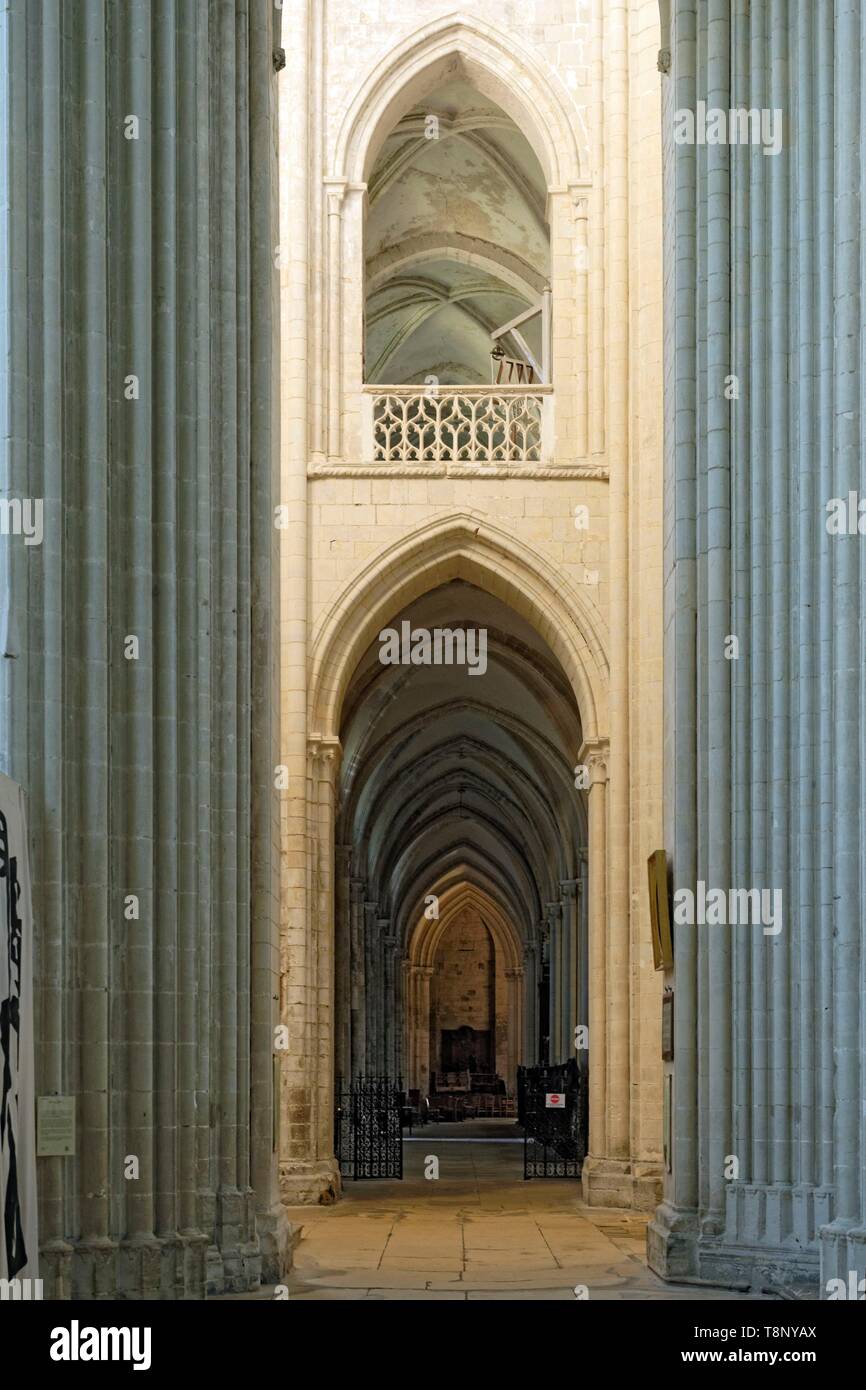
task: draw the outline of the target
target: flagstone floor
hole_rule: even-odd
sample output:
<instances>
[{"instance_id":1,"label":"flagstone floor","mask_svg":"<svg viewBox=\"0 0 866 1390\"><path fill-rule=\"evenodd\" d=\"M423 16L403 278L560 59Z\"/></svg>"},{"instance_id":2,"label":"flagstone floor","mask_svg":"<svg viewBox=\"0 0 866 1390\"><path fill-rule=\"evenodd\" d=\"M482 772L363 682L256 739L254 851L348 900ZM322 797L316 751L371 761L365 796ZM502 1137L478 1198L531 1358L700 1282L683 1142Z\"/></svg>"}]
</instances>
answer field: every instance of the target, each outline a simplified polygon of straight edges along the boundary
<instances>
[{"instance_id":1,"label":"flagstone floor","mask_svg":"<svg viewBox=\"0 0 866 1390\"><path fill-rule=\"evenodd\" d=\"M577 1181L523 1180L523 1143L501 1139L516 1132L513 1125L481 1120L472 1125L432 1125L405 1143L403 1181L346 1182L343 1199L333 1206L289 1208L289 1219L301 1229L289 1291L290 1300L574 1300L580 1296L595 1300L748 1300L757 1296L724 1289L666 1284L647 1269L645 1253L646 1214L584 1206ZM431 1155L439 1159L439 1179L425 1179L425 1162ZM254 1297L273 1297L273 1290L264 1289Z\"/></svg>"}]
</instances>

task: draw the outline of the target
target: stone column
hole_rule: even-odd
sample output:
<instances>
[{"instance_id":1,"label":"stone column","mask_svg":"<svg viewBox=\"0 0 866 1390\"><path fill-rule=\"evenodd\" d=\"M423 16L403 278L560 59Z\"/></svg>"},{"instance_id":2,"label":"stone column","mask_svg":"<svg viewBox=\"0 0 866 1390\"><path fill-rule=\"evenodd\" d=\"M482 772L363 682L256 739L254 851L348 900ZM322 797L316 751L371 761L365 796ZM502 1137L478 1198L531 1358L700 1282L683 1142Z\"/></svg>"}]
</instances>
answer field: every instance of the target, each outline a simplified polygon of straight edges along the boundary
<instances>
[{"instance_id":1,"label":"stone column","mask_svg":"<svg viewBox=\"0 0 866 1390\"><path fill-rule=\"evenodd\" d=\"M537 940L533 939L524 946L525 977L525 995L526 999L524 1040L523 1047L523 1065L532 1066L537 1065L539 1054L538 1027L538 958L539 946Z\"/></svg>"},{"instance_id":2,"label":"stone column","mask_svg":"<svg viewBox=\"0 0 866 1390\"><path fill-rule=\"evenodd\" d=\"M667 1069L672 1093L671 1171L648 1238L649 1264L663 1275L749 1281L757 1287L798 1281L827 1297L829 1280L866 1274L863 1093L864 1053L862 890L866 785L859 753L864 719L862 538L837 516L866 485L862 427L862 78L862 9L852 0L816 8L753 0L750 8L676 0L672 7L671 75L664 80L665 178L668 237L666 380L670 381L665 572L666 838L675 894L697 885L782 895L779 920L674 927L674 1061ZM742 149L673 143L673 112L694 107L700 96L712 107L765 109L775 119L782 153L755 159Z\"/></svg>"},{"instance_id":3,"label":"stone column","mask_svg":"<svg viewBox=\"0 0 866 1390\"><path fill-rule=\"evenodd\" d=\"M606 373L605 268L605 241L604 230L606 217L604 116L605 104L604 0L591 0L590 31L592 38L591 103L591 131L590 150L592 186L589 192L589 215L587 230L589 268L588 287L588 344L589 358L588 409L589 417L588 445L591 456L604 454L607 435L605 389Z\"/></svg>"},{"instance_id":4,"label":"stone column","mask_svg":"<svg viewBox=\"0 0 866 1390\"><path fill-rule=\"evenodd\" d=\"M382 937L383 959L384 1031L384 1071L393 1080L397 1074L398 1032L400 1021L398 1010L396 964L396 955L399 939L387 929Z\"/></svg>"},{"instance_id":5,"label":"stone column","mask_svg":"<svg viewBox=\"0 0 866 1390\"><path fill-rule=\"evenodd\" d=\"M695 886L698 877L696 715L694 706L697 665L697 600L695 439L697 431L694 397L686 392L681 399L666 401L665 491L667 511L671 516L671 499L680 494L679 507L689 506L691 522L667 532L665 558L665 844L672 852L674 885ZM686 1278L697 1273L698 1143L698 1045L697 946L695 929L672 926L675 967L675 1058L664 1067L671 1129L670 1171L664 1177L664 1200L648 1232L648 1259L655 1270ZM697 170L695 146L684 147L684 155L675 157L671 135L676 109L695 109L698 96L693 42L678 44L678 31L686 16L685 6L672 17L670 77L663 79L664 187L666 237L670 245L676 206L695 207ZM665 352L680 378L695 380L697 369L695 333L674 346L670 325L679 313L692 323L696 310L696 287L693 273L666 279L665 319L668 325ZM677 256L697 261L696 218L689 218L676 230ZM759 1063L753 1074L756 1087L763 1086L767 1067ZM675 444L669 430L675 411L679 424ZM757 1094L748 1106L754 1116Z\"/></svg>"},{"instance_id":6,"label":"stone column","mask_svg":"<svg viewBox=\"0 0 866 1390\"><path fill-rule=\"evenodd\" d=\"M315 1018L317 1007L317 966L314 921L316 909L309 880L311 771L307 716L308 564L307 543L307 454L316 444L308 429L309 398L318 376L314 355L315 320L311 321L308 306L308 285L318 227L309 210L313 187L308 174L313 160L311 125L306 107L317 78L316 63L310 59L314 22L308 3L292 3L291 26L295 40L286 51L287 67L280 80L280 131L285 147L298 153L296 196L281 202L280 251L282 370L281 507L281 634L280 639L281 757L288 783L281 802L281 1017L289 1032L289 1051L282 1063L280 1186L284 1201L316 1201L331 1179L316 1166L311 1055L315 1047Z\"/></svg>"},{"instance_id":7,"label":"stone column","mask_svg":"<svg viewBox=\"0 0 866 1390\"><path fill-rule=\"evenodd\" d=\"M379 955L377 947L377 925L378 903L369 901L364 901L364 912L366 1029L366 1058L367 1072L372 1075L380 1071L381 1024L379 998Z\"/></svg>"},{"instance_id":8,"label":"stone column","mask_svg":"<svg viewBox=\"0 0 866 1390\"><path fill-rule=\"evenodd\" d=\"M410 1079L413 1075L411 1010L413 1006L413 983L410 964L407 958L403 957L399 962L398 972L400 996L400 1025L397 1038L398 1056L398 1066L404 1080L404 1085L407 1090L418 1083Z\"/></svg>"},{"instance_id":9,"label":"stone column","mask_svg":"<svg viewBox=\"0 0 866 1390\"><path fill-rule=\"evenodd\" d=\"M590 368L589 345L589 253L588 236L589 198L586 192L582 192L574 201L576 232L576 281L575 322L577 339L575 385L576 389L575 412L576 433L575 454L577 460L584 460L588 453L589 421L589 390Z\"/></svg>"},{"instance_id":10,"label":"stone column","mask_svg":"<svg viewBox=\"0 0 866 1390\"><path fill-rule=\"evenodd\" d=\"M325 187L321 175L325 167L324 90L326 79L325 39L326 8L309 0L289 0L292 30L300 23L299 39L304 38L309 52L308 77L304 90L305 100L292 103L305 127L304 151L307 157L299 187L304 189L308 229L303 248L310 268L305 297L305 315L308 319L307 342L309 358L308 371L308 395L303 407L305 429L308 423L310 462L319 465L324 461L327 451L327 406L325 390L327 380L326 283L326 224ZM283 88L287 101L292 99L293 89L287 81Z\"/></svg>"},{"instance_id":11,"label":"stone column","mask_svg":"<svg viewBox=\"0 0 866 1390\"><path fill-rule=\"evenodd\" d=\"M730 263L726 244L719 243L712 249L712 284L707 301L707 330L711 345L707 358L707 472L705 501L708 517L706 546L707 620L704 653L707 674L708 734L707 776L713 790L707 805L705 878L710 885L731 883L731 666L727 638L732 629L730 557L731 518L730 435L731 410L723 392L731 361ZM731 1054L731 934L710 931L707 940L701 942L701 985L707 1001L709 1048L714 1061L708 1087L708 1133L703 1175L706 1186L703 1228L708 1236L723 1230L726 1180L725 1159L731 1148L732 1059ZM716 31L708 77L711 105L730 107L728 11L715 3L712 19ZM728 186L729 150L715 146L707 148L707 176L712 183L720 233L729 243L730 213ZM784 678L781 668L773 689L780 690ZM784 1009L776 988L784 1028Z\"/></svg>"},{"instance_id":12,"label":"stone column","mask_svg":"<svg viewBox=\"0 0 866 1390\"><path fill-rule=\"evenodd\" d=\"M523 995L525 972L522 967L506 968L505 977L507 982L508 1018L508 1074L506 1080L509 1095L516 1095L516 1076L517 1068L521 1063L523 1052L524 1025L523 1018Z\"/></svg>"},{"instance_id":13,"label":"stone column","mask_svg":"<svg viewBox=\"0 0 866 1390\"><path fill-rule=\"evenodd\" d=\"M335 786L340 749L338 741L312 737L308 740L306 789L309 847L304 859L306 878L304 897L309 909L302 936L294 935L295 950L288 953L286 991L290 1019L289 1054L286 1063L290 1083L284 1096L285 1133L280 1166L280 1188L283 1201L292 1204L330 1200L339 1192L340 1178L333 1151L333 1099L335 1056L334 1022L335 978L334 955L334 835Z\"/></svg>"},{"instance_id":14,"label":"stone column","mask_svg":"<svg viewBox=\"0 0 866 1390\"><path fill-rule=\"evenodd\" d=\"M590 968L588 915L589 905L588 882L588 849L580 849L579 876L576 885L577 901L576 905L577 929L577 1023L588 1028L590 1013ZM588 1048L582 1048L576 1056L582 1071L588 1071Z\"/></svg>"},{"instance_id":15,"label":"stone column","mask_svg":"<svg viewBox=\"0 0 866 1390\"><path fill-rule=\"evenodd\" d=\"M417 1056L417 1026L418 992L417 968L406 959L403 963L404 979L404 1026L406 1041L406 1088L419 1087Z\"/></svg>"},{"instance_id":16,"label":"stone column","mask_svg":"<svg viewBox=\"0 0 866 1390\"><path fill-rule=\"evenodd\" d=\"M608 939L607 846L607 805L608 767L607 744L602 740L581 749L580 762L588 767L590 783L588 791L589 883L589 953L590 975L589 1012L589 1154L584 1165L583 1182L586 1201L602 1205L630 1205L631 1194L626 1192L626 1165L610 1152L610 1107L619 1090L611 1084L615 1058L611 1058L608 1037L609 1012L613 1005L610 972L610 943Z\"/></svg>"},{"instance_id":17,"label":"stone column","mask_svg":"<svg viewBox=\"0 0 866 1390\"><path fill-rule=\"evenodd\" d=\"M563 1026L562 1021L565 992L564 927L563 906L560 901L546 904L546 920L549 945L550 975L549 979L550 1061L556 1063L564 1060L560 1054Z\"/></svg>"},{"instance_id":18,"label":"stone column","mask_svg":"<svg viewBox=\"0 0 866 1390\"><path fill-rule=\"evenodd\" d=\"M253 784L261 793L252 800L250 815L251 854L250 1047L251 1089L250 1181L254 1194L256 1223L261 1251L263 1283L282 1282L294 1237L279 1195L280 1082L274 1045L275 1029L281 1021L280 904L281 871L279 794L273 793L275 770L281 758L280 641L281 536L274 524L274 505L281 493L282 464L279 450L265 447L269 436L280 442L281 315L279 297L269 318L251 312L250 381L255 383L251 413L251 459L270 462L252 468L250 488L250 589L253 613L269 608L275 619L269 624L253 620L250 625L251 707L250 771ZM280 282L273 251L282 234L275 162L254 162L250 176L250 220L254 274ZM271 80L275 52L281 45L281 16L274 14L271 51L261 45L251 45L250 127L252 147L280 142L278 83ZM197 822L195 801L188 790L186 814L191 831ZM183 1208L192 1213L192 1200L181 1200L181 1235L188 1231ZM190 952L194 946L194 926L184 933ZM192 1190L195 1172L183 1184ZM186 1166L193 1167L194 1151L188 1154ZM189 701L189 723L194 724L194 711ZM186 591L191 591L192 571Z\"/></svg>"},{"instance_id":19,"label":"stone column","mask_svg":"<svg viewBox=\"0 0 866 1390\"><path fill-rule=\"evenodd\" d=\"M546 919L538 923L538 988L537 992L538 1010L538 1035L539 1063L548 1064L552 1061L551 1050L552 1040L551 1036L552 1016L550 993L551 987L551 941L548 923Z\"/></svg>"},{"instance_id":20,"label":"stone column","mask_svg":"<svg viewBox=\"0 0 866 1390\"><path fill-rule=\"evenodd\" d=\"M629 468L629 219L620 212L629 202L629 0L609 0L605 8L604 118L605 194L610 214L606 220L608 330L606 340L606 360L610 527L610 717L607 851L608 869L606 986L607 990L606 1153L627 1172L630 1155L630 889L629 834L630 730L629 715L630 491Z\"/></svg>"},{"instance_id":21,"label":"stone column","mask_svg":"<svg viewBox=\"0 0 866 1390\"><path fill-rule=\"evenodd\" d=\"M0 662L0 766L24 786L29 802L37 941L38 1091L76 1097L76 1158L38 1161L46 1297L203 1297L206 1288L243 1291L286 1268L288 1234L275 1209L272 1072L276 940L274 862L275 450L275 10L243 0L232 6L28 4L13 0L2 15L4 153L0 166L9 314L0 327L0 395L7 404L0 492L44 502L43 546L4 545L3 587L11 618Z\"/></svg>"},{"instance_id":22,"label":"stone column","mask_svg":"<svg viewBox=\"0 0 866 1390\"><path fill-rule=\"evenodd\" d=\"M328 396L328 455L333 460L339 459L342 452L343 377L342 366L343 338L342 324L343 302L342 267L342 215L344 188L342 182L329 181L327 196L328 257L327 302L328 347L327 358L328 368L326 377Z\"/></svg>"},{"instance_id":23,"label":"stone column","mask_svg":"<svg viewBox=\"0 0 866 1390\"><path fill-rule=\"evenodd\" d=\"M418 1051L417 1062L422 1092L427 1093L430 1087L431 1059L431 982L434 972L434 966L418 967L419 1002L418 1009Z\"/></svg>"},{"instance_id":24,"label":"stone column","mask_svg":"<svg viewBox=\"0 0 866 1390\"><path fill-rule=\"evenodd\" d=\"M347 1080L350 1075L366 1074L366 972L363 899L365 885L362 879L352 878L350 884L350 924L351 940L350 945L351 961L350 965L351 1005L351 1044Z\"/></svg>"},{"instance_id":25,"label":"stone column","mask_svg":"<svg viewBox=\"0 0 866 1390\"><path fill-rule=\"evenodd\" d=\"M335 1076L345 1076L350 1065L351 1049L351 928L350 919L350 885L351 846L337 845L335 851L334 924L335 995L334 1004L335 1046Z\"/></svg>"},{"instance_id":26,"label":"stone column","mask_svg":"<svg viewBox=\"0 0 866 1390\"><path fill-rule=\"evenodd\" d=\"M391 937L391 922L389 917L379 916L375 922L375 974L374 985L376 993L377 1023L375 1042L378 1073L383 1074L387 1073L390 1042L393 1023L390 1013L388 990L388 963L389 953L388 942Z\"/></svg>"},{"instance_id":27,"label":"stone column","mask_svg":"<svg viewBox=\"0 0 866 1390\"><path fill-rule=\"evenodd\" d=\"M836 537L832 546L832 576L834 601L832 711L836 754L833 759L833 1059L833 1218L820 1232L821 1294L827 1296L827 1278L866 1278L866 946L863 887L866 831L866 784L862 755L853 756L853 749L862 748L866 685L862 615L866 593L862 555L863 537ZM864 157L862 117L865 85L862 71L863 15L853 0L839 0L835 7L835 150L834 195L836 203L833 314L835 344L834 383L833 496L847 499L852 491L861 499L866 491L863 412L865 331L863 322L864 238L861 208L861 187Z\"/></svg>"},{"instance_id":28,"label":"stone column","mask_svg":"<svg viewBox=\"0 0 866 1390\"><path fill-rule=\"evenodd\" d=\"M579 882L576 878L560 881L563 897L562 929L563 937L563 990L562 1023L559 1048L562 1061L575 1055L574 1043L575 1027L581 1020L579 1016L578 971L578 898L577 893Z\"/></svg>"},{"instance_id":29,"label":"stone column","mask_svg":"<svg viewBox=\"0 0 866 1390\"><path fill-rule=\"evenodd\" d=\"M339 1187L339 1176L334 1157L333 1124L334 1111L335 1017L336 986L334 950L334 870L335 864L334 835L336 784L341 749L338 740L321 740L314 754L314 777L316 789L313 856L318 884L318 897L315 926L316 942L316 1005L314 1015L315 1065L316 1161L324 1170L334 1173L335 1189Z\"/></svg>"}]
</instances>

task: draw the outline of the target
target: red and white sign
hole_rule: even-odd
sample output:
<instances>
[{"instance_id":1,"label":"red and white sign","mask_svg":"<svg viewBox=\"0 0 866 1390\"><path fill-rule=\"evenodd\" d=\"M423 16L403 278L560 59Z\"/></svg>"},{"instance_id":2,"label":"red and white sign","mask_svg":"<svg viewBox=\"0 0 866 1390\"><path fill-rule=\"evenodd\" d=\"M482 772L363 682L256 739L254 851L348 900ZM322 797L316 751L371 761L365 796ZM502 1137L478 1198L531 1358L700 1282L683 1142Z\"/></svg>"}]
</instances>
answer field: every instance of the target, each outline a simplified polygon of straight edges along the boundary
<instances>
[{"instance_id":1,"label":"red and white sign","mask_svg":"<svg viewBox=\"0 0 866 1390\"><path fill-rule=\"evenodd\" d=\"M561 1093L546 1093L546 1108L565 1108L565 1095Z\"/></svg>"}]
</instances>

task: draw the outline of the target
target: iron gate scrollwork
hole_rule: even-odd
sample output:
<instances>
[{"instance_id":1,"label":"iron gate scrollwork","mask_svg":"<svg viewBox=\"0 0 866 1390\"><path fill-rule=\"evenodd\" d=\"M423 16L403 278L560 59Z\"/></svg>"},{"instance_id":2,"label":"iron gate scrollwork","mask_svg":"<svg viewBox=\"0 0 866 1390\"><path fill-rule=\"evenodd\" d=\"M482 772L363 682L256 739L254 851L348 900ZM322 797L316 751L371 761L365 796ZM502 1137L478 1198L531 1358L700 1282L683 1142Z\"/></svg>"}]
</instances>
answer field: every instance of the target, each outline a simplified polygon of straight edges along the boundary
<instances>
[{"instance_id":1,"label":"iron gate scrollwork","mask_svg":"<svg viewBox=\"0 0 866 1390\"><path fill-rule=\"evenodd\" d=\"M379 1076L369 1077L358 1076L347 1084L341 1079L337 1079L335 1097L335 1151L342 1176L357 1179L403 1177L401 1108L403 1103L402 1080Z\"/></svg>"},{"instance_id":2,"label":"iron gate scrollwork","mask_svg":"<svg viewBox=\"0 0 866 1390\"><path fill-rule=\"evenodd\" d=\"M579 1178L587 1149L587 1113L586 1079L572 1058L565 1064L518 1069L518 1120L524 1129L524 1178ZM558 1096L563 1104L551 1108L547 1102L548 1096Z\"/></svg>"}]
</instances>

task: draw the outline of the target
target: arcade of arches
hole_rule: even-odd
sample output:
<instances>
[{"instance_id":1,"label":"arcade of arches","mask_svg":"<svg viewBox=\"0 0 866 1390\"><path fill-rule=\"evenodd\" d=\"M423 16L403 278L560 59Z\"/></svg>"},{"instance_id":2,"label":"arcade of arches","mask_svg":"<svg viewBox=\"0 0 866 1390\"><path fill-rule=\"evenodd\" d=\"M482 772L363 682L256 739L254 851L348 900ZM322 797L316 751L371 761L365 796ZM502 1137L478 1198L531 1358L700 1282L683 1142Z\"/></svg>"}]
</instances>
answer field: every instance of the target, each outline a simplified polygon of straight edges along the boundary
<instances>
[{"instance_id":1,"label":"arcade of arches","mask_svg":"<svg viewBox=\"0 0 866 1390\"><path fill-rule=\"evenodd\" d=\"M518 1063L570 1056L576 1020L587 1019L588 977L586 914L586 795L575 791L573 772L583 740L574 696L557 660L532 628L502 601L463 581L452 579L408 605L398 617L414 629L478 629L486 631L486 670L475 677L466 667L381 665L377 641L362 655L344 702L341 730L342 762L337 786L336 1067L343 1077L369 1071L403 1076L409 1086L429 1093L431 1073L473 1070L499 1077L513 1097Z\"/></svg>"}]
</instances>

